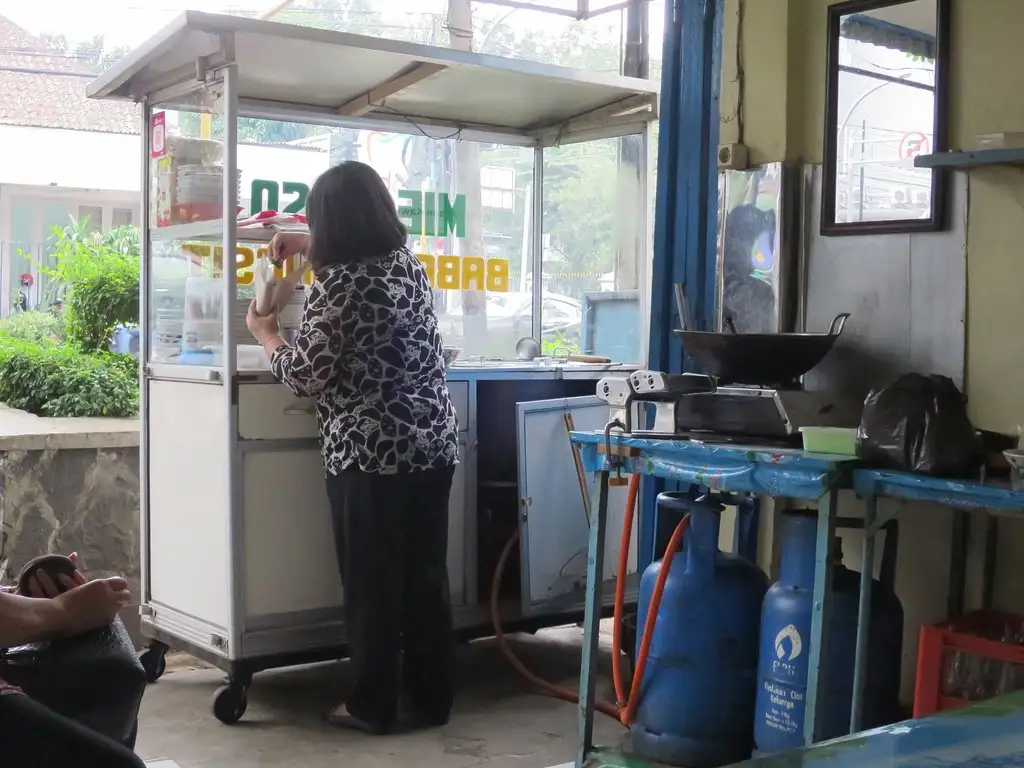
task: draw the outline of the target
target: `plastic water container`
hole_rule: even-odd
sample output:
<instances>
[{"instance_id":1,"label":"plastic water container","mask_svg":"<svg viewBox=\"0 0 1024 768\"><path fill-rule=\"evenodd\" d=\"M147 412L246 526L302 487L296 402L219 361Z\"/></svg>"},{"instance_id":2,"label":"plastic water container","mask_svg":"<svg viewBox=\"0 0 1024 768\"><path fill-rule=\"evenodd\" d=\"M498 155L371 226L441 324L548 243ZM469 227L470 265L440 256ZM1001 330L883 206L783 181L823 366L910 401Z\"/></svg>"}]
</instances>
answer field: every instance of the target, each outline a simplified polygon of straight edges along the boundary
<instances>
[{"instance_id":1,"label":"plastic water container","mask_svg":"<svg viewBox=\"0 0 1024 768\"><path fill-rule=\"evenodd\" d=\"M119 325L115 330L109 347L111 352L138 356L139 348L139 330L137 326L127 326Z\"/></svg>"}]
</instances>

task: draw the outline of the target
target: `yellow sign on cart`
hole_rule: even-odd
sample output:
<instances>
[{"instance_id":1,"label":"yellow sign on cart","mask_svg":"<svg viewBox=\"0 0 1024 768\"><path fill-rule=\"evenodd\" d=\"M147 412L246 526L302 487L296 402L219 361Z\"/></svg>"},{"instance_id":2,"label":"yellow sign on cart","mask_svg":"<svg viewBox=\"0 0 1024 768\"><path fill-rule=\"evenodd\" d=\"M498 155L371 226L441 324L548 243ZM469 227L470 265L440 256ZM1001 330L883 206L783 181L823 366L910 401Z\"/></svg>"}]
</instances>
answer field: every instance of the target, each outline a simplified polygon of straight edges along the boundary
<instances>
[{"instance_id":1,"label":"yellow sign on cart","mask_svg":"<svg viewBox=\"0 0 1024 768\"><path fill-rule=\"evenodd\" d=\"M418 259L423 263L432 287L438 290L505 292L509 292L509 260L501 258L487 258L471 256L416 254ZM254 280L254 268L256 259L267 252L266 245L257 248L241 245L237 247L236 266L237 284L241 286L253 285ZM201 260L213 258L213 273L219 274L223 264L222 247L206 243L182 243L182 250L192 254ZM293 266L291 259L282 267L275 267L275 272L279 278L290 272ZM303 278L307 285L313 281L313 275L310 271Z\"/></svg>"}]
</instances>

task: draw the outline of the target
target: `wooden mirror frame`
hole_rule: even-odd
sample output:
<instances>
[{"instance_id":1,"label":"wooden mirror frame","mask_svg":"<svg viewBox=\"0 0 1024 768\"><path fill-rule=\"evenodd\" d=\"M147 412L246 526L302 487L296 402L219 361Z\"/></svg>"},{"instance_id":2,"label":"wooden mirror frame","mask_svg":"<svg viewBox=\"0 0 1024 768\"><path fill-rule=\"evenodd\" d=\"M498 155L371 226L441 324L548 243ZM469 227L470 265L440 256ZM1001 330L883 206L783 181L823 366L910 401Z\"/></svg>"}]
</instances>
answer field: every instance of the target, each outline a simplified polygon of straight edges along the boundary
<instances>
[{"instance_id":1,"label":"wooden mirror frame","mask_svg":"<svg viewBox=\"0 0 1024 768\"><path fill-rule=\"evenodd\" d=\"M940 231L947 227L950 180L948 169L932 168L931 191L931 216L926 219L906 219L886 221L851 222L836 223L838 129L839 63L839 46L842 18L850 14L861 13L903 4L914 0L848 0L828 6L826 100L821 199L821 235L830 236L891 234ZM948 151L948 117L950 49L950 0L933 0L936 4L936 33L933 140L932 153Z\"/></svg>"}]
</instances>

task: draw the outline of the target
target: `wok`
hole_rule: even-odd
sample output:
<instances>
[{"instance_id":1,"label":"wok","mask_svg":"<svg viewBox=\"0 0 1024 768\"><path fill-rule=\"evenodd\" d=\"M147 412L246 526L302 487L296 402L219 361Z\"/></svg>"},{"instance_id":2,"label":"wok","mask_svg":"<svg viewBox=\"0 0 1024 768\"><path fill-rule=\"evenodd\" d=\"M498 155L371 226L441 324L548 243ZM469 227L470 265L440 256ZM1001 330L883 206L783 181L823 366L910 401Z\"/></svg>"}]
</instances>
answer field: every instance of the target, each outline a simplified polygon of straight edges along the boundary
<instances>
[{"instance_id":1,"label":"wok","mask_svg":"<svg viewBox=\"0 0 1024 768\"><path fill-rule=\"evenodd\" d=\"M732 332L712 332L675 330L682 342L684 350L705 373L716 377L720 384L734 383L764 385L789 385L819 363L829 351L842 331L850 313L841 313L834 318L826 334L801 333L767 333L743 334Z\"/></svg>"}]
</instances>

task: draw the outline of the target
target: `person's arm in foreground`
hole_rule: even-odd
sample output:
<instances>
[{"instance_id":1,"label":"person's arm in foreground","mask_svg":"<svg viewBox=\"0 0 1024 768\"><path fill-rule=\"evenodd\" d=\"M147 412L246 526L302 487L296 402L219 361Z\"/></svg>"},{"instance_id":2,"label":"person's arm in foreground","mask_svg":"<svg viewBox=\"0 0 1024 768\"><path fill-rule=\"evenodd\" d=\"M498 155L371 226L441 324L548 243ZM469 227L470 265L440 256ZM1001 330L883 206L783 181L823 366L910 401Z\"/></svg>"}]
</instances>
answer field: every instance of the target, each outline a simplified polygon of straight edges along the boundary
<instances>
[{"instance_id":1,"label":"person's arm in foreground","mask_svg":"<svg viewBox=\"0 0 1024 768\"><path fill-rule=\"evenodd\" d=\"M67 636L108 625L113 621L120 609L131 600L125 579L115 577L95 580L75 587L54 598L32 598L9 592L0 592L0 647L9 647Z\"/></svg>"}]
</instances>

